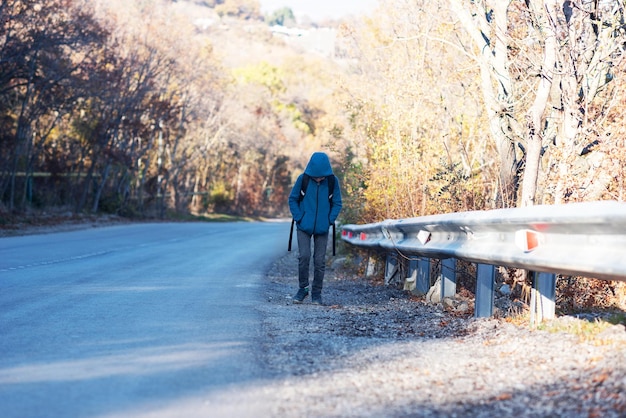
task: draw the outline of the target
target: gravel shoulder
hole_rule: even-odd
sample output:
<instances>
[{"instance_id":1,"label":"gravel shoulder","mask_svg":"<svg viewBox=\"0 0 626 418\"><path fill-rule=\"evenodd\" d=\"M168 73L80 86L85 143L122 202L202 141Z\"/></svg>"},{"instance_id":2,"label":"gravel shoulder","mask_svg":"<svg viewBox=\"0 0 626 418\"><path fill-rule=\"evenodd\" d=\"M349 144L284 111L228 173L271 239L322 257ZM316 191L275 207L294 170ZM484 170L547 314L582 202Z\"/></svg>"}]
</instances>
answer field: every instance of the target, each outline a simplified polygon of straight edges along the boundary
<instances>
[{"instance_id":1,"label":"gravel shoulder","mask_svg":"<svg viewBox=\"0 0 626 418\"><path fill-rule=\"evenodd\" d=\"M264 304L259 308L263 316L263 343L260 356L279 384L271 387L271 415L287 417L466 417L518 416L522 417L626 417L626 333L622 325L611 326L592 339L585 341L570 333L533 330L526 326L515 325L502 319L459 317L393 286L384 286L363 278L355 278L340 269L327 268L324 293L325 306L312 305L309 298L304 304L293 304L291 300L297 284L296 253L290 253L275 263L268 273ZM556 321L585 321L570 317L560 317Z\"/></svg>"}]
</instances>

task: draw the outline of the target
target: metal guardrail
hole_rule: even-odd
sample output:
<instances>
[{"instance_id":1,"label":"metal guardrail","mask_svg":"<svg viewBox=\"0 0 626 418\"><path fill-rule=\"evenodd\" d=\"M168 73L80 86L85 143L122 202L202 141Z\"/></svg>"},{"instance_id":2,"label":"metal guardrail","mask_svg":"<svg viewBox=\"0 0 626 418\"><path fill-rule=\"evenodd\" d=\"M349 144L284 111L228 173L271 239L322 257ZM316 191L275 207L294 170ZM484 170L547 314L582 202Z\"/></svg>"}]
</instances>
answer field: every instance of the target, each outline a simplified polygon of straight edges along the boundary
<instances>
[{"instance_id":1,"label":"metal guardrail","mask_svg":"<svg viewBox=\"0 0 626 418\"><path fill-rule=\"evenodd\" d=\"M455 213L386 221L363 225L346 225L342 227L342 239L352 245L412 256L442 259L452 258L486 265L511 267L546 273L590 277L608 280L626 280L626 203L611 201L602 201L554 205L532 206L531 207ZM542 293L554 293L552 284Z\"/></svg>"}]
</instances>

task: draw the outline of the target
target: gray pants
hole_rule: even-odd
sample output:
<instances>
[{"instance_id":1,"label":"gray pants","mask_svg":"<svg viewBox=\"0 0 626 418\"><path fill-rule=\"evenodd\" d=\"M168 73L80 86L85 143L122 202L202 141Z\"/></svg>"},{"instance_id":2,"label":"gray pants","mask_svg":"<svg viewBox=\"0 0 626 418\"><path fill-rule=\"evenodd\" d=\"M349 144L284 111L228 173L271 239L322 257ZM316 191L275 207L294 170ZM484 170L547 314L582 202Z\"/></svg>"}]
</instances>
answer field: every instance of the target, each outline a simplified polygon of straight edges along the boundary
<instances>
[{"instance_id":1,"label":"gray pants","mask_svg":"<svg viewBox=\"0 0 626 418\"><path fill-rule=\"evenodd\" d=\"M311 254L311 239L313 236L313 248L314 274L312 288L312 294L317 295L321 294L323 286L323 282L325 271L325 260L328 238L328 233L320 235L316 234L312 236L298 229L297 234L299 253L299 285L301 288L309 286L309 273Z\"/></svg>"}]
</instances>

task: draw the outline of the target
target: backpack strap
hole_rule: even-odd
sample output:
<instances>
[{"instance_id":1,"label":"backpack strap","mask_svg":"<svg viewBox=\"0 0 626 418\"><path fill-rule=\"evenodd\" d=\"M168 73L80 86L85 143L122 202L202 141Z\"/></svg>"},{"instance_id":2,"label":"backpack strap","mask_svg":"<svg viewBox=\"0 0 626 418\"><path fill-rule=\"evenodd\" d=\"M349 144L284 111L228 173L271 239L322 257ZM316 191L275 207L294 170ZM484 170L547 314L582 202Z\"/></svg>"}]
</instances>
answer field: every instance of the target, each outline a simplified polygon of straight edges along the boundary
<instances>
[{"instance_id":1,"label":"backpack strap","mask_svg":"<svg viewBox=\"0 0 626 418\"><path fill-rule=\"evenodd\" d=\"M292 248L293 231L294 229L295 219L292 218L290 232L288 244L288 251L290 252Z\"/></svg>"},{"instance_id":2,"label":"backpack strap","mask_svg":"<svg viewBox=\"0 0 626 418\"><path fill-rule=\"evenodd\" d=\"M333 202L333 198L336 180L335 174L331 174L331 175L327 177L328 185L328 198L330 203L330 207L332 210ZM336 237L335 223L332 224L332 253L334 257L336 254Z\"/></svg>"},{"instance_id":3,"label":"backpack strap","mask_svg":"<svg viewBox=\"0 0 626 418\"><path fill-rule=\"evenodd\" d=\"M311 177L307 174L303 174L298 201L301 202L306 194L306 191ZM332 174L326 177L328 183L328 198L332 206L332 200L336 181L336 177Z\"/></svg>"},{"instance_id":4,"label":"backpack strap","mask_svg":"<svg viewBox=\"0 0 626 418\"><path fill-rule=\"evenodd\" d=\"M298 197L298 202L301 203L306 193L306 190L308 186L308 184L310 180L310 176L306 174L303 174L303 176L300 189L300 193ZM292 247L293 232L295 223L295 219L292 218L289 238L288 245L288 251L291 251Z\"/></svg>"},{"instance_id":5,"label":"backpack strap","mask_svg":"<svg viewBox=\"0 0 626 418\"><path fill-rule=\"evenodd\" d=\"M328 185L328 197L330 202L332 207L332 200L336 181L336 177L332 174L331 175L327 177Z\"/></svg>"},{"instance_id":6,"label":"backpack strap","mask_svg":"<svg viewBox=\"0 0 626 418\"><path fill-rule=\"evenodd\" d=\"M307 188L310 180L310 176L307 174L303 174L303 176L300 189L300 193L298 198L298 202L302 201L306 193Z\"/></svg>"}]
</instances>

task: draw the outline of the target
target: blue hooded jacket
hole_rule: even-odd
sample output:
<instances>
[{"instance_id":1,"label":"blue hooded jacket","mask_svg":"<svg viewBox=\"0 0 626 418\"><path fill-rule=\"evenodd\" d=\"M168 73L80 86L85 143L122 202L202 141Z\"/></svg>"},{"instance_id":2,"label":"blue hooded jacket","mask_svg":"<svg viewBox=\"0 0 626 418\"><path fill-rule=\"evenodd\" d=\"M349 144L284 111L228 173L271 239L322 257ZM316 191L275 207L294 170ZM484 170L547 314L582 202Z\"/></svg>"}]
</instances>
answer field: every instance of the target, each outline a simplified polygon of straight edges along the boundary
<instances>
[{"instance_id":1,"label":"blue hooded jacket","mask_svg":"<svg viewBox=\"0 0 626 418\"><path fill-rule=\"evenodd\" d=\"M289 196L289 205L291 213L299 229L311 235L328 233L329 228L336 220L341 210L342 201L339 183L336 177L331 206L328 196L328 176L334 175L327 154L320 152L316 152L311 156L304 173L311 177L306 189L304 198L299 203L300 191L304 175L299 176ZM319 184L313 179L317 177L325 177Z\"/></svg>"}]
</instances>

